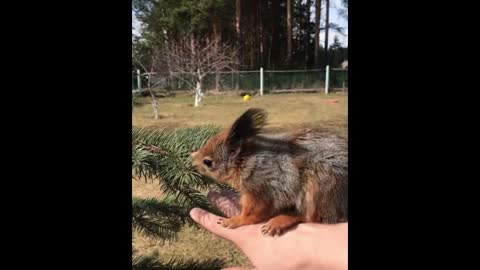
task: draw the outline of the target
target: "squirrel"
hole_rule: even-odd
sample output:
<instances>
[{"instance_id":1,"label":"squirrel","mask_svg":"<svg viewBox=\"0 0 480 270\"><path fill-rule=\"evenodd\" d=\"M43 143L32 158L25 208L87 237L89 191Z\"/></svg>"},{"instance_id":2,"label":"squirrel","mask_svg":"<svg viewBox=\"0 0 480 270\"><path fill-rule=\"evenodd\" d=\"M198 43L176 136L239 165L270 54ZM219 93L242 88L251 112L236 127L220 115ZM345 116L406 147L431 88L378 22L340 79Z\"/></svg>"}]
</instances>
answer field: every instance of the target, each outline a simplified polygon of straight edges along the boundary
<instances>
[{"instance_id":1,"label":"squirrel","mask_svg":"<svg viewBox=\"0 0 480 270\"><path fill-rule=\"evenodd\" d=\"M200 149L191 153L192 163L200 173L217 181L228 184L240 192L241 212L238 216L220 219L218 223L225 227L233 229L246 225L255 224L267 221L261 230L263 235L278 236L300 223L308 222L331 223L346 222L348 214L348 143L345 139L320 129L306 129L294 132L277 134L260 134L266 123L267 114L263 109L251 108L242 114L231 126L214 136Z\"/></svg>"}]
</instances>

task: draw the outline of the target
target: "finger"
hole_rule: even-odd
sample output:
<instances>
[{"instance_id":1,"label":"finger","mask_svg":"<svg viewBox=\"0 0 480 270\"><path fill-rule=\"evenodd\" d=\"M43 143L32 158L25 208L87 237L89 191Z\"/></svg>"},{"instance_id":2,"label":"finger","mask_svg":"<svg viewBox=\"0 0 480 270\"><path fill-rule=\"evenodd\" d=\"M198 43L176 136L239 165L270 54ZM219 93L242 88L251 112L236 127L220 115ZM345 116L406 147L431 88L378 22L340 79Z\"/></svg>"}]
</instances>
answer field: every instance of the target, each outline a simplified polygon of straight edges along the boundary
<instances>
[{"instance_id":1,"label":"finger","mask_svg":"<svg viewBox=\"0 0 480 270\"><path fill-rule=\"evenodd\" d=\"M208 212L202 209L198 208L194 208L190 211L190 215L194 221L198 223L203 227L209 231L223 238L238 244L239 239L241 238L241 234L239 230L232 230L224 227L220 224L217 223L221 217Z\"/></svg>"},{"instance_id":2,"label":"finger","mask_svg":"<svg viewBox=\"0 0 480 270\"><path fill-rule=\"evenodd\" d=\"M215 191L210 191L207 196L208 199L212 205L213 205L221 211L228 217L236 216L240 214L241 210L240 200L239 195L231 191L225 190L219 191L221 192Z\"/></svg>"}]
</instances>

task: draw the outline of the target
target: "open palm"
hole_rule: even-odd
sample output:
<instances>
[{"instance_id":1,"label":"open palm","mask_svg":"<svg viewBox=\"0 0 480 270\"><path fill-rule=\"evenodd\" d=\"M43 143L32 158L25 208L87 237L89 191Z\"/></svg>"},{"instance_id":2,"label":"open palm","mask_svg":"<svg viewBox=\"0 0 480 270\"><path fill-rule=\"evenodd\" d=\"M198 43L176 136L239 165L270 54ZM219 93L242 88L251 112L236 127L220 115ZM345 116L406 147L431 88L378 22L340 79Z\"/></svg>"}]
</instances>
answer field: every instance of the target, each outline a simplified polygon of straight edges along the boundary
<instances>
[{"instance_id":1,"label":"open palm","mask_svg":"<svg viewBox=\"0 0 480 270\"><path fill-rule=\"evenodd\" d=\"M217 223L221 217L195 207L190 213L193 219L206 229L215 234L234 243L244 252L256 269L264 270L275 269L327 269L331 270L340 269L348 269L348 223L329 225L310 223L300 224L278 237L264 236L261 232L262 224L248 225L233 229L226 228ZM209 200L228 217L239 214L241 207L238 196L234 193L229 191L216 192L212 190L208 196ZM235 267L230 269L240 269Z\"/></svg>"}]
</instances>

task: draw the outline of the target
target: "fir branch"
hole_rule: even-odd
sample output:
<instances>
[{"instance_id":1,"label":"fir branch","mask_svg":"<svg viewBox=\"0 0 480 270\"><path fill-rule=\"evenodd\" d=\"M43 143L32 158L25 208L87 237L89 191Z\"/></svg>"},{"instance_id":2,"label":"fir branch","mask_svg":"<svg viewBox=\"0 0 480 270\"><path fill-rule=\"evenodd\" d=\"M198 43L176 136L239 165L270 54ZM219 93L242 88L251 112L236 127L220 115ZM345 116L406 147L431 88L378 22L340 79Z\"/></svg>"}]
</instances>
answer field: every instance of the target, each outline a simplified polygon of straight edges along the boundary
<instances>
[{"instance_id":1,"label":"fir branch","mask_svg":"<svg viewBox=\"0 0 480 270\"><path fill-rule=\"evenodd\" d=\"M178 259L174 258L164 263L161 259L148 256L137 256L132 259L132 270L196 270L209 270L222 269L225 265L224 260L215 259L211 259L203 261L185 260Z\"/></svg>"},{"instance_id":2,"label":"fir branch","mask_svg":"<svg viewBox=\"0 0 480 270\"><path fill-rule=\"evenodd\" d=\"M191 163L190 153L194 150L198 149L210 138L221 130L217 127L207 126L174 131L132 128L132 135L134 142L132 149L132 168L135 174L141 177L148 178L154 178L159 180L161 189L166 195L174 195L182 205L190 207L209 207L208 202L204 196L199 194L195 189L200 190L208 188L214 185L214 181L203 176L197 172Z\"/></svg>"},{"instance_id":3,"label":"fir branch","mask_svg":"<svg viewBox=\"0 0 480 270\"><path fill-rule=\"evenodd\" d=\"M189 218L188 214L183 207L165 201L161 201L152 198L148 199L142 199L133 197L132 200L132 227L138 230L148 236L155 237L164 240L168 240L175 239L176 235L180 230L182 225L186 223L187 218Z\"/></svg>"}]
</instances>

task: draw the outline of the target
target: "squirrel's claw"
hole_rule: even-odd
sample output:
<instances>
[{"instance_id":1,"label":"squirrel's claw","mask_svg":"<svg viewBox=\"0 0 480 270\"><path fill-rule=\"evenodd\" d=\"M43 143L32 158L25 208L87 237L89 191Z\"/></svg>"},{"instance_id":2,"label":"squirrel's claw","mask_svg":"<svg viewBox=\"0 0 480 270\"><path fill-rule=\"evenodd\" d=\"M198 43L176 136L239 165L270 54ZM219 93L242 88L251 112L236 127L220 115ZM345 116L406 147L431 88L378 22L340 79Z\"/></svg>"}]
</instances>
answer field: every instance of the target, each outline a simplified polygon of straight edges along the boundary
<instances>
[{"instance_id":1,"label":"squirrel's claw","mask_svg":"<svg viewBox=\"0 0 480 270\"><path fill-rule=\"evenodd\" d=\"M283 233L283 231L281 227L277 227L270 225L267 223L261 227L261 231L264 236L270 236L274 237L279 236Z\"/></svg>"}]
</instances>

